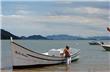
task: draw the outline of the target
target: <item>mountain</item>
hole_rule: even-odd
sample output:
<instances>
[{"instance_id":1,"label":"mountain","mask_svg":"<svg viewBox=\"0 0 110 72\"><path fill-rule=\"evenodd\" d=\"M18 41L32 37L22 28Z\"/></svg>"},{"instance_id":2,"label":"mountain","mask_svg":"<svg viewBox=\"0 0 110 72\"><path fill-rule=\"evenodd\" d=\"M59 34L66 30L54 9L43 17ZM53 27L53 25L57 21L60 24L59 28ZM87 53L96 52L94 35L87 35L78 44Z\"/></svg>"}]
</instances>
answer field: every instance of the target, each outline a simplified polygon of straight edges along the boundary
<instances>
[{"instance_id":1,"label":"mountain","mask_svg":"<svg viewBox=\"0 0 110 72\"><path fill-rule=\"evenodd\" d=\"M48 39L53 40L82 40L83 38L78 36L74 36L66 35L60 34L62 35L51 35L47 36Z\"/></svg>"},{"instance_id":2,"label":"mountain","mask_svg":"<svg viewBox=\"0 0 110 72\"><path fill-rule=\"evenodd\" d=\"M62 35L50 35L46 37L50 40L110 40L110 36L93 36L84 38L79 36L74 36L68 35L64 35L60 34Z\"/></svg>"},{"instance_id":3,"label":"mountain","mask_svg":"<svg viewBox=\"0 0 110 72\"><path fill-rule=\"evenodd\" d=\"M62 34L58 35L50 35L46 37L44 37L41 35L32 35L27 37L23 36L19 37L13 34L12 34L9 32L3 29L1 29L1 39L10 39L11 36L13 39L17 39L28 40L110 40L110 36L93 36L84 38L79 36L74 36Z\"/></svg>"},{"instance_id":4,"label":"mountain","mask_svg":"<svg viewBox=\"0 0 110 72\"><path fill-rule=\"evenodd\" d=\"M19 37L14 35L9 32L4 30L5 29L1 29L1 37L0 38L3 39L10 39L11 36L13 39L21 39Z\"/></svg>"},{"instance_id":5,"label":"mountain","mask_svg":"<svg viewBox=\"0 0 110 72\"><path fill-rule=\"evenodd\" d=\"M28 40L47 40L47 38L40 35L32 35L27 37L23 36L22 35L21 39Z\"/></svg>"},{"instance_id":6,"label":"mountain","mask_svg":"<svg viewBox=\"0 0 110 72\"><path fill-rule=\"evenodd\" d=\"M1 37L0 37L2 40L5 39L10 39L11 36L13 39L17 39L28 40L47 40L47 38L40 35L33 35L26 37L25 36L19 37L13 34L12 34L9 32L3 29L1 29Z\"/></svg>"}]
</instances>

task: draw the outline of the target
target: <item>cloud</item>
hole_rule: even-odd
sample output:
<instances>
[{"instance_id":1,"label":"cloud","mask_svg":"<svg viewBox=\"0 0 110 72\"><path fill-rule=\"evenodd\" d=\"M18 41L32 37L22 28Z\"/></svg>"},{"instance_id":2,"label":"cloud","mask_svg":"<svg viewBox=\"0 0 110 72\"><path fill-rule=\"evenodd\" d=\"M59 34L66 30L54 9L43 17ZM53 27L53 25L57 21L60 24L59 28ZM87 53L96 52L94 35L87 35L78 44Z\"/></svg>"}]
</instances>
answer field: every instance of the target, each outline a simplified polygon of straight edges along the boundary
<instances>
[{"instance_id":1,"label":"cloud","mask_svg":"<svg viewBox=\"0 0 110 72\"><path fill-rule=\"evenodd\" d=\"M22 10L18 10L14 13L17 15L28 15L33 13L30 11Z\"/></svg>"},{"instance_id":2,"label":"cloud","mask_svg":"<svg viewBox=\"0 0 110 72\"><path fill-rule=\"evenodd\" d=\"M40 34L46 35L51 34L76 34L89 35L93 34L93 33L88 33L90 32L94 32L94 34L94 35L97 34L103 34L104 32L104 28L106 28L108 23L108 22L109 21L105 20L98 18L99 19L95 18L82 17L78 16L31 16L15 15L10 15L6 16L2 16L2 26L4 29L8 29L10 32L10 29L12 33L13 32L16 30L16 33L14 34L18 35L19 32L19 35L25 35ZM87 32L85 31L89 31L87 33L89 34L84 34Z\"/></svg>"},{"instance_id":3,"label":"cloud","mask_svg":"<svg viewBox=\"0 0 110 72\"><path fill-rule=\"evenodd\" d=\"M94 19L100 19L109 20L110 9L103 8L89 7L90 6L82 7L84 6L80 7L67 7L69 6L62 8L61 6L61 10L59 7L57 10L48 12L51 17L51 15L56 16L66 16L64 17L69 16L73 17L72 16L74 17L78 17L78 15L81 19L81 17L83 18L87 18L91 19L89 18ZM89 19L85 20L88 21L88 20ZM75 21L76 21L76 20L75 19ZM83 20L83 22L84 22L84 21Z\"/></svg>"},{"instance_id":4,"label":"cloud","mask_svg":"<svg viewBox=\"0 0 110 72\"><path fill-rule=\"evenodd\" d=\"M75 8L71 7L69 7L65 8L62 12L62 14L74 14L72 15L78 14L76 15L80 14L78 15L84 15L82 14L86 15L90 15L93 16L91 15L95 16L99 16L103 15L101 16L107 15L105 16L109 15L110 10L108 9L104 9L92 7L79 7Z\"/></svg>"},{"instance_id":5,"label":"cloud","mask_svg":"<svg viewBox=\"0 0 110 72\"><path fill-rule=\"evenodd\" d=\"M3 22L8 22L6 21L5 20L7 20L17 23L22 22L26 22L27 24L30 23L30 24L35 23L41 23L39 22L44 23L46 22L51 23L78 23L83 24L87 24L91 25L89 24L94 25L103 25L108 24L108 21L100 18L95 18L93 17L94 18L90 17L74 16L30 16L16 15L12 15L8 16L3 16L4 20L5 21ZM18 21L20 22L15 22Z\"/></svg>"},{"instance_id":6,"label":"cloud","mask_svg":"<svg viewBox=\"0 0 110 72\"><path fill-rule=\"evenodd\" d=\"M61 5L62 4L72 4L74 2L70 0L71 1L67 0L69 1L65 0L59 0L54 3Z\"/></svg>"},{"instance_id":7,"label":"cloud","mask_svg":"<svg viewBox=\"0 0 110 72\"><path fill-rule=\"evenodd\" d=\"M9 8L13 10L13 14L16 15L34 15L35 14L33 10L31 10L30 6L26 4L24 4L20 2L16 2L14 6L16 7L12 7L15 9Z\"/></svg>"},{"instance_id":8,"label":"cloud","mask_svg":"<svg viewBox=\"0 0 110 72\"><path fill-rule=\"evenodd\" d=\"M74 8L73 11L80 12L80 13L93 14L104 14L102 15L108 14L109 11L105 9L96 8L90 7L81 7L79 8Z\"/></svg>"}]
</instances>

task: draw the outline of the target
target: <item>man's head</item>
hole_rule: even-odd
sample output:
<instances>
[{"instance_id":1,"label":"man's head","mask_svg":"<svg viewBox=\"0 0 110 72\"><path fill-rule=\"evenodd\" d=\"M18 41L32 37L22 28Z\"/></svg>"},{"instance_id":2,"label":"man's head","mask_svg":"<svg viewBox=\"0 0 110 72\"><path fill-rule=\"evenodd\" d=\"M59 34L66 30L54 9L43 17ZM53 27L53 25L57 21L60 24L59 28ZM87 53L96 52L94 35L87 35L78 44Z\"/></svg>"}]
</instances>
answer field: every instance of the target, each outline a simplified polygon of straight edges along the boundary
<instances>
[{"instance_id":1,"label":"man's head","mask_svg":"<svg viewBox=\"0 0 110 72\"><path fill-rule=\"evenodd\" d=\"M66 49L69 49L69 46L66 46Z\"/></svg>"}]
</instances>

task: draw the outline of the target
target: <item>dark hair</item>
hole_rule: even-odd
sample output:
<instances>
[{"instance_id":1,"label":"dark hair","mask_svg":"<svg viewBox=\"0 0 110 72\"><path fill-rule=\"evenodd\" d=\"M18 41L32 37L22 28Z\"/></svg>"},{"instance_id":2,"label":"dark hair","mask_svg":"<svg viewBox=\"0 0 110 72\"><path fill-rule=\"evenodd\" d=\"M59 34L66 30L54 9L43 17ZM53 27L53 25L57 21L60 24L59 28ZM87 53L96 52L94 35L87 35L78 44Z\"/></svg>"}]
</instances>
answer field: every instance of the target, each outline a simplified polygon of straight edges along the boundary
<instances>
[{"instance_id":1,"label":"dark hair","mask_svg":"<svg viewBox=\"0 0 110 72\"><path fill-rule=\"evenodd\" d=\"M66 46L66 49L69 49L69 46Z\"/></svg>"}]
</instances>

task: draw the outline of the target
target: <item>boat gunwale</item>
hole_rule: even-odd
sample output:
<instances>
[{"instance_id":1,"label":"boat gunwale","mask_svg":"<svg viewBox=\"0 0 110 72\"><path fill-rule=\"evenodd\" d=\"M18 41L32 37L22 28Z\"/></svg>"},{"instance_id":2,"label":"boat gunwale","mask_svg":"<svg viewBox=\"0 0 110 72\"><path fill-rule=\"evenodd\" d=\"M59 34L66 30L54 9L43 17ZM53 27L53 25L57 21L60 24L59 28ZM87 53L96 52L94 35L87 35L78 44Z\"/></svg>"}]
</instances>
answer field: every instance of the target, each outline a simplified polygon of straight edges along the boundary
<instances>
[{"instance_id":1,"label":"boat gunwale","mask_svg":"<svg viewBox=\"0 0 110 72\"><path fill-rule=\"evenodd\" d=\"M46 59L34 56L35 55L26 54L29 56L40 59L46 60L50 61L48 60L53 61L62 61L66 59L53 60L51 59ZM75 55L70 58L73 58L79 55L79 52L78 52L74 54Z\"/></svg>"}]
</instances>

